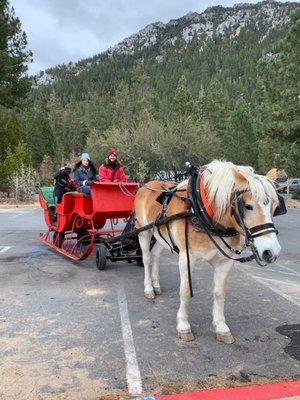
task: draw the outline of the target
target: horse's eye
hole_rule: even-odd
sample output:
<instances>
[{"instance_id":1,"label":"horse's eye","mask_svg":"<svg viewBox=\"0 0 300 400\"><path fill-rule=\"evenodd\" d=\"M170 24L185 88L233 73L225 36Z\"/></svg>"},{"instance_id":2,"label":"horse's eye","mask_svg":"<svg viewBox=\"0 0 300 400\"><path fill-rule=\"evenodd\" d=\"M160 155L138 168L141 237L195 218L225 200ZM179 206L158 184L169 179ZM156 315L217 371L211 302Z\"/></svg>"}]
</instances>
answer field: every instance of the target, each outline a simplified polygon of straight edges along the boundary
<instances>
[{"instance_id":1,"label":"horse's eye","mask_svg":"<svg viewBox=\"0 0 300 400\"><path fill-rule=\"evenodd\" d=\"M263 203L265 205L266 205L270 202L269 201L268 197L266 197Z\"/></svg>"},{"instance_id":2,"label":"horse's eye","mask_svg":"<svg viewBox=\"0 0 300 400\"><path fill-rule=\"evenodd\" d=\"M246 204L245 207L247 210L253 210L253 206L249 204Z\"/></svg>"}]
</instances>

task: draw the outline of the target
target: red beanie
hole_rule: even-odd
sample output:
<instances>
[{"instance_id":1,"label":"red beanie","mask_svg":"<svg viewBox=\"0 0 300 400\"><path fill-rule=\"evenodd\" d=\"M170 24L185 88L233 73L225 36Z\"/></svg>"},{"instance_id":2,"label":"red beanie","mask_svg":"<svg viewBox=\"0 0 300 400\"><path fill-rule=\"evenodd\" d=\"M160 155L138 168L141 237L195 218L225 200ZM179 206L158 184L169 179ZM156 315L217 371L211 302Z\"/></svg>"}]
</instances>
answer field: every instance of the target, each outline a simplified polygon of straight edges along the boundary
<instances>
[{"instance_id":1,"label":"red beanie","mask_svg":"<svg viewBox=\"0 0 300 400\"><path fill-rule=\"evenodd\" d=\"M115 148L111 147L113 148L109 148L107 152L107 155L108 157L113 154L117 157L117 153Z\"/></svg>"}]
</instances>

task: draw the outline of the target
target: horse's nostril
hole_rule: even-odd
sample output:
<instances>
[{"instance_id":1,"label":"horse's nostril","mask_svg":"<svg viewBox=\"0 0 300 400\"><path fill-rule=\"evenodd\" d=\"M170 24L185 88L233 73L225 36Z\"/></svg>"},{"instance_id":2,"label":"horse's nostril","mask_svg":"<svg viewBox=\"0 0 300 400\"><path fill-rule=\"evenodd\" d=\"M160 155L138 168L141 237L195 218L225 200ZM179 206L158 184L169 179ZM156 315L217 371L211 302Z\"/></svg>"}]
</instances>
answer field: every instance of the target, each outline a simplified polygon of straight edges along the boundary
<instances>
[{"instance_id":1,"label":"horse's nostril","mask_svg":"<svg viewBox=\"0 0 300 400\"><path fill-rule=\"evenodd\" d=\"M263 260L266 262L271 262L274 258L272 251L268 250L264 250L266 251L263 251L262 256Z\"/></svg>"}]
</instances>

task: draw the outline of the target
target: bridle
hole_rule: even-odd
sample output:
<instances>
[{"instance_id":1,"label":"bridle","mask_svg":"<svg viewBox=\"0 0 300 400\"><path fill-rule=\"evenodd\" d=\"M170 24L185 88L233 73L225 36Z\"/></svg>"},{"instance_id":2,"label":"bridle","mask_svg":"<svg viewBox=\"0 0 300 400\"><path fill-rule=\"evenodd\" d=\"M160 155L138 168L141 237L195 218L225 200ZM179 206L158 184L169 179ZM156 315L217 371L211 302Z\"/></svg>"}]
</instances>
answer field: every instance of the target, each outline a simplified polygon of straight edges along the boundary
<instances>
[{"instance_id":1,"label":"bridle","mask_svg":"<svg viewBox=\"0 0 300 400\"><path fill-rule=\"evenodd\" d=\"M253 227L249 228L245 225L244 218L244 203L241 197L242 194L251 192L248 190L243 190L235 192L231 208L231 213L235 219L235 220L242 230L244 234L245 238L245 243L246 247L250 247L257 263L262 266L266 265L261 259L254 243L254 239L258 237L272 233L278 234L278 230L275 227L273 223L268 223L256 225Z\"/></svg>"}]
</instances>

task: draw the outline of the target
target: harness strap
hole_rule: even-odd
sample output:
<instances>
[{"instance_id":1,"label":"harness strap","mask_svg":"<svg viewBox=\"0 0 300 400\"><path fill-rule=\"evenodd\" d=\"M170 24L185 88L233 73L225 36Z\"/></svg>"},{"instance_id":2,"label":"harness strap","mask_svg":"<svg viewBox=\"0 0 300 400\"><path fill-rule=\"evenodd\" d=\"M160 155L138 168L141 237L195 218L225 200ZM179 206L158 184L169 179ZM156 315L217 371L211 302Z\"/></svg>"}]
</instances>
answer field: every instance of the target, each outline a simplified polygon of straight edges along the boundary
<instances>
[{"instance_id":1,"label":"harness strap","mask_svg":"<svg viewBox=\"0 0 300 400\"><path fill-rule=\"evenodd\" d=\"M105 243L113 243L123 239L133 237L144 231L152 229L153 227L157 227L165 224L174 220L179 219L185 218L190 216L190 214L189 210L185 210L187 211L180 212L164 218L150 223L145 225L144 226L133 230L133 231L113 237L105 239Z\"/></svg>"},{"instance_id":2,"label":"harness strap","mask_svg":"<svg viewBox=\"0 0 300 400\"><path fill-rule=\"evenodd\" d=\"M268 223L264 224L258 225L252 228L249 228L248 230L250 234L250 237L253 238L257 237L270 233L274 233L278 234L278 232L273 223Z\"/></svg>"},{"instance_id":3,"label":"harness strap","mask_svg":"<svg viewBox=\"0 0 300 400\"><path fill-rule=\"evenodd\" d=\"M171 233L169 223L166 223L166 225L168 232L169 237L172 244L172 250L176 252L178 255L179 251L178 246L175 244Z\"/></svg>"},{"instance_id":4,"label":"harness strap","mask_svg":"<svg viewBox=\"0 0 300 400\"><path fill-rule=\"evenodd\" d=\"M207 229L205 232L207 232L206 233L219 251L226 257L235 261L239 261L239 262L243 263L251 261L256 258L254 254L251 255L246 257L235 258L230 256L221 248L217 242L213 237ZM233 251L227 243L223 240L223 241L230 250ZM237 251L236 252L236 254L239 254Z\"/></svg>"},{"instance_id":5,"label":"harness strap","mask_svg":"<svg viewBox=\"0 0 300 400\"><path fill-rule=\"evenodd\" d=\"M170 248L171 252L175 251L177 253L179 252L178 248L174 243L170 235L169 230L169 225L167 222L166 226L167 225L168 232L172 245L171 247L171 245L162 234L159 226L156 226L157 230L159 234L159 235Z\"/></svg>"}]
</instances>

